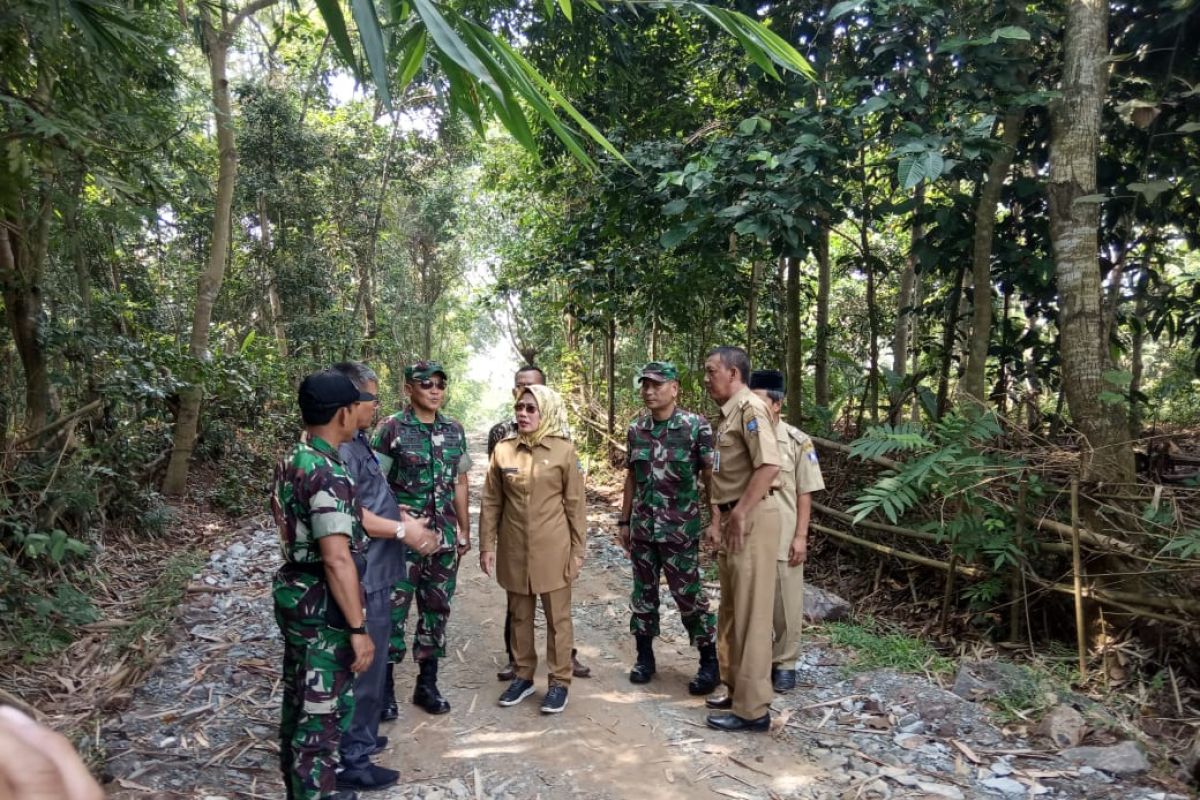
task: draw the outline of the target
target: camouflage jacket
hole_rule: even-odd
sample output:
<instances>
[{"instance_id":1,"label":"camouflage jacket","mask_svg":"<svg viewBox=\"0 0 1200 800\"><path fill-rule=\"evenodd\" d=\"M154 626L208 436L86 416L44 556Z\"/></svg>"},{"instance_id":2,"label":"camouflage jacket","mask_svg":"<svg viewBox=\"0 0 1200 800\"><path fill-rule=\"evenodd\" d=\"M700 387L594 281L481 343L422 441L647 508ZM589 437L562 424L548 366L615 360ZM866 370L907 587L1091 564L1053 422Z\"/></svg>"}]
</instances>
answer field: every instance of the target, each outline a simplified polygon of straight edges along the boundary
<instances>
[{"instance_id":1,"label":"camouflage jacket","mask_svg":"<svg viewBox=\"0 0 1200 800\"><path fill-rule=\"evenodd\" d=\"M371 442L372 448L379 454L380 466L399 505L434 519L443 528L444 536L455 537L458 522L454 504L456 486L459 474L468 470L471 465L465 432L461 424L438 413L433 423L422 423L410 407L385 419L378 427Z\"/></svg>"},{"instance_id":2,"label":"camouflage jacket","mask_svg":"<svg viewBox=\"0 0 1200 800\"><path fill-rule=\"evenodd\" d=\"M712 467L713 435L711 426L704 417L677 407L670 418L658 426L649 412L644 412L630 426L627 434L629 467L634 475L634 494L631 516L631 534L636 539L654 541L676 541L698 538L701 530L700 497L702 472Z\"/></svg>"},{"instance_id":3,"label":"camouflage jacket","mask_svg":"<svg viewBox=\"0 0 1200 800\"><path fill-rule=\"evenodd\" d=\"M306 434L276 466L271 505L279 533L282 557L286 563L303 564L318 564L322 562L318 540L329 535L349 535L352 554L360 559L365 552L367 541L354 482L337 450L319 437L311 437Z\"/></svg>"},{"instance_id":4,"label":"camouflage jacket","mask_svg":"<svg viewBox=\"0 0 1200 800\"><path fill-rule=\"evenodd\" d=\"M489 458L499 442L516 432L516 420L506 420L495 425L489 431L487 441L487 454Z\"/></svg>"}]
</instances>

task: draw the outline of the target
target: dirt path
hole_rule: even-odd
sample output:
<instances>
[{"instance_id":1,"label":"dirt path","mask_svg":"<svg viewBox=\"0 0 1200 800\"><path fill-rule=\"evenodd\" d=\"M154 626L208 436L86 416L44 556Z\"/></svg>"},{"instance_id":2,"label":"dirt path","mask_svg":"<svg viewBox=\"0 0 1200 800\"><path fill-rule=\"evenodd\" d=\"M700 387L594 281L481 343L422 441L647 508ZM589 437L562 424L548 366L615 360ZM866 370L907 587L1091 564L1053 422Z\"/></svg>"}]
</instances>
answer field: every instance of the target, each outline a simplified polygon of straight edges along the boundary
<instances>
[{"instance_id":1,"label":"dirt path","mask_svg":"<svg viewBox=\"0 0 1200 800\"><path fill-rule=\"evenodd\" d=\"M408 703L416 670L410 662L397 669L401 717L382 728L391 741L377 762L401 770L401 784L366 796L386 800L526 800L560 798L686 800L779 800L1038 797L1138 800L1172 800L1173 783L1148 776L1113 777L1100 769L1068 763L1019 732L998 731L984 708L922 677L886 670L850 675L842 670L845 654L808 640L798 666L801 684L794 693L776 699L772 734L727 734L705 728L703 702L685 691L696 661L671 600L663 606L663 635L656 643L659 673L649 685L635 686L626 679L633 651L628 625L629 562L612 541L614 505L604 494L590 494L588 559L574 593L576 645L594 677L573 681L568 708L559 716L542 715L537 708L546 683L544 665L538 670L535 695L512 709L495 705L504 685L494 677L503 655L504 592L480 572L474 549L461 567L440 683L454 710L436 718ZM279 559L273 526L263 517L250 533L233 537L195 578L196 588L182 610L180 639L123 711L96 732L107 755L112 798L281 798L276 753L281 645L272 614L269 584ZM539 618L538 654L544 653L544 629ZM472 512L477 523L479 469Z\"/></svg>"}]
</instances>

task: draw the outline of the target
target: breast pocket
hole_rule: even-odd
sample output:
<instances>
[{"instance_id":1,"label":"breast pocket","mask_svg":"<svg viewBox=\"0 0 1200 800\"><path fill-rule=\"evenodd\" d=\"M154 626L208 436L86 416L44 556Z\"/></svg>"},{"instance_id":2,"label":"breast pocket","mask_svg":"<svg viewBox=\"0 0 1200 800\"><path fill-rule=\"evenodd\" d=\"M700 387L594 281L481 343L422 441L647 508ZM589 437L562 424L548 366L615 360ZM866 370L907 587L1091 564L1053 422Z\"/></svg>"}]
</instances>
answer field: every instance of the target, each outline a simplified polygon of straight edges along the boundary
<instances>
[{"instance_id":1,"label":"breast pocket","mask_svg":"<svg viewBox=\"0 0 1200 800\"><path fill-rule=\"evenodd\" d=\"M653 464L651 456L651 449L648 447L639 447L631 450L628 459L630 467L633 471L635 480L640 483L648 483L652 478L652 468Z\"/></svg>"}]
</instances>

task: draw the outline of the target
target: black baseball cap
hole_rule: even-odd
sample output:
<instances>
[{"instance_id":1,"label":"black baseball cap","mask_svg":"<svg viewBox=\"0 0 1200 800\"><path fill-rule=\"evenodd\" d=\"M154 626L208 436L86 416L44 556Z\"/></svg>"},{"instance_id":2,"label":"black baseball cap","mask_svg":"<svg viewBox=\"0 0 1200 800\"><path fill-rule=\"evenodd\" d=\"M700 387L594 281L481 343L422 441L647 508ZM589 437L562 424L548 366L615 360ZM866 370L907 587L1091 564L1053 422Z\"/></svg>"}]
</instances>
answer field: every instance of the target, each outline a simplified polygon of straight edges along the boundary
<instances>
[{"instance_id":1,"label":"black baseball cap","mask_svg":"<svg viewBox=\"0 0 1200 800\"><path fill-rule=\"evenodd\" d=\"M307 376L300 385L298 393L298 401L302 412L306 415L331 411L360 402L373 401L375 397L359 390L347 376L334 370L324 370Z\"/></svg>"}]
</instances>

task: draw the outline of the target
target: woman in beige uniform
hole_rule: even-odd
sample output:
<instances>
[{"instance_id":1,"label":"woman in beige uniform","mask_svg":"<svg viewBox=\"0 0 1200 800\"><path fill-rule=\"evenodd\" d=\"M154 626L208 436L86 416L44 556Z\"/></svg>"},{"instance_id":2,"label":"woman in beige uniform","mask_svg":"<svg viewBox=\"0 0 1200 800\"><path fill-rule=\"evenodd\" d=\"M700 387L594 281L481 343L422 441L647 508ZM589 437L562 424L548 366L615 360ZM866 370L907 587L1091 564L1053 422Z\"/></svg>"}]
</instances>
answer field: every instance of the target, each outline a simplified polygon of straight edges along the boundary
<instances>
[{"instance_id":1,"label":"woman in beige uniform","mask_svg":"<svg viewBox=\"0 0 1200 800\"><path fill-rule=\"evenodd\" d=\"M565 415L560 395L544 385L528 386L515 403L517 431L495 445L483 489L480 529L480 567L489 576L494 575L507 592L516 676L498 700L501 706L513 706L532 694L537 658L534 636L534 612L539 595L547 623L547 659L549 667L549 687L540 710L544 713L559 713L565 708L572 671L573 628L571 618L571 586L585 561L586 513L583 477L573 443L563 436Z\"/></svg>"}]
</instances>

